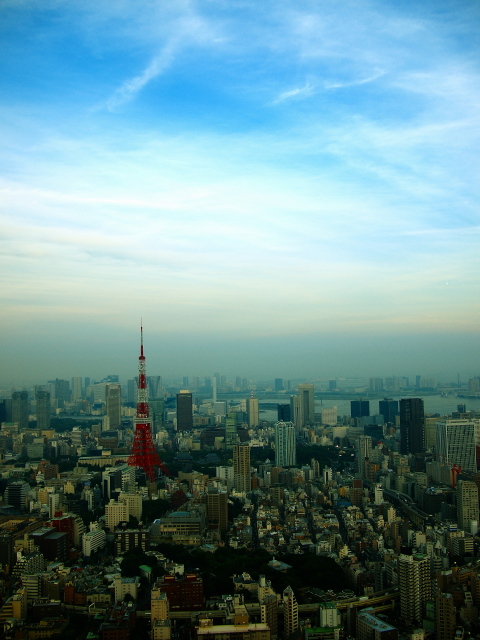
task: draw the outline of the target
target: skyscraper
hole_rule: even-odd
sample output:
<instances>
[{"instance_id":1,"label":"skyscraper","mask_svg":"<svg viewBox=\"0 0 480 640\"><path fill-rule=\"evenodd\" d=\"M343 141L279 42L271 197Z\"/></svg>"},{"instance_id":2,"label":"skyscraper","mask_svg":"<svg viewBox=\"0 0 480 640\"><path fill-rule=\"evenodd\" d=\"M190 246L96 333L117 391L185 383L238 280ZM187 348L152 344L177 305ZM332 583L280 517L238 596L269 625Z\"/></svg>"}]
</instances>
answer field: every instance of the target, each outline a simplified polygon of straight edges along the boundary
<instances>
[{"instance_id":1,"label":"skyscraper","mask_svg":"<svg viewBox=\"0 0 480 640\"><path fill-rule=\"evenodd\" d=\"M248 424L249 428L258 427L259 423L259 411L258 398L253 397L253 392L251 397L247 399L247 416Z\"/></svg>"},{"instance_id":2,"label":"skyscraper","mask_svg":"<svg viewBox=\"0 0 480 640\"><path fill-rule=\"evenodd\" d=\"M457 522L459 527L468 533L470 533L472 528L472 523L475 530L478 524L479 516L478 487L473 481L459 480L456 488L457 506Z\"/></svg>"},{"instance_id":3,"label":"skyscraper","mask_svg":"<svg viewBox=\"0 0 480 640\"><path fill-rule=\"evenodd\" d=\"M69 381L57 378L54 383L55 387L55 397L57 401L57 406L60 408L64 408L66 403L70 400L70 388Z\"/></svg>"},{"instance_id":4,"label":"skyscraper","mask_svg":"<svg viewBox=\"0 0 480 640\"><path fill-rule=\"evenodd\" d=\"M461 466L463 471L476 471L475 428L475 422L464 419L445 419L436 422L436 447L438 456L441 461L447 464Z\"/></svg>"},{"instance_id":5,"label":"skyscraper","mask_svg":"<svg viewBox=\"0 0 480 640\"><path fill-rule=\"evenodd\" d=\"M370 436L364 435L363 436L359 436L356 442L357 446L357 467L359 475L362 479L367 477L367 461L371 458L372 444L372 440Z\"/></svg>"},{"instance_id":6,"label":"skyscraper","mask_svg":"<svg viewBox=\"0 0 480 640\"><path fill-rule=\"evenodd\" d=\"M351 408L351 418L358 418L370 416L370 405L368 400L350 400Z\"/></svg>"},{"instance_id":7,"label":"skyscraper","mask_svg":"<svg viewBox=\"0 0 480 640\"><path fill-rule=\"evenodd\" d=\"M395 423L395 418L399 412L399 404L397 400L389 399L390 398L385 398L379 401L379 414L383 416L385 423Z\"/></svg>"},{"instance_id":8,"label":"skyscraper","mask_svg":"<svg viewBox=\"0 0 480 640\"><path fill-rule=\"evenodd\" d=\"M295 426L302 427L315 424L315 415L314 392L314 385L305 383L298 386L298 419L299 423Z\"/></svg>"},{"instance_id":9,"label":"skyscraper","mask_svg":"<svg viewBox=\"0 0 480 640\"><path fill-rule=\"evenodd\" d=\"M159 398L163 395L162 390L162 378L158 374L154 376L147 376L148 394L150 398ZM187 384L183 386L188 386Z\"/></svg>"},{"instance_id":10,"label":"skyscraper","mask_svg":"<svg viewBox=\"0 0 480 640\"><path fill-rule=\"evenodd\" d=\"M251 489L250 453L250 446L246 443L233 445L233 456L234 478L234 485L237 491L242 492L249 492Z\"/></svg>"},{"instance_id":11,"label":"skyscraper","mask_svg":"<svg viewBox=\"0 0 480 640\"><path fill-rule=\"evenodd\" d=\"M235 445L237 441L236 413L237 412L229 412L226 417L225 424L225 448L230 449Z\"/></svg>"},{"instance_id":12,"label":"skyscraper","mask_svg":"<svg viewBox=\"0 0 480 640\"><path fill-rule=\"evenodd\" d=\"M106 383L106 414L109 420L109 429L117 429L121 424L121 384L112 383L114 384Z\"/></svg>"},{"instance_id":13,"label":"skyscraper","mask_svg":"<svg viewBox=\"0 0 480 640\"><path fill-rule=\"evenodd\" d=\"M281 467L296 466L296 439L295 428L292 422L284 422L280 421L275 424L275 466Z\"/></svg>"},{"instance_id":14,"label":"skyscraper","mask_svg":"<svg viewBox=\"0 0 480 640\"><path fill-rule=\"evenodd\" d=\"M72 377L72 399L74 402L78 401L82 399L82 378L80 377Z\"/></svg>"},{"instance_id":15,"label":"skyscraper","mask_svg":"<svg viewBox=\"0 0 480 640\"><path fill-rule=\"evenodd\" d=\"M137 387L135 379L129 379L127 382L127 401L128 405L132 406L135 404L136 398L136 389Z\"/></svg>"},{"instance_id":16,"label":"skyscraper","mask_svg":"<svg viewBox=\"0 0 480 640\"><path fill-rule=\"evenodd\" d=\"M284 625L284 636L285 640L288 640L291 635L299 628L298 611L298 604L292 588L289 585L283 592L283 603Z\"/></svg>"},{"instance_id":17,"label":"skyscraper","mask_svg":"<svg viewBox=\"0 0 480 640\"><path fill-rule=\"evenodd\" d=\"M402 617L410 624L422 626L426 602L431 599L430 557L418 554L414 555L409 555L401 554L398 559L398 575L400 594L400 608Z\"/></svg>"},{"instance_id":18,"label":"skyscraper","mask_svg":"<svg viewBox=\"0 0 480 640\"><path fill-rule=\"evenodd\" d=\"M284 390L283 379L281 378L275 378L274 384L274 388L276 392L282 391Z\"/></svg>"},{"instance_id":19,"label":"skyscraper","mask_svg":"<svg viewBox=\"0 0 480 640\"><path fill-rule=\"evenodd\" d=\"M419 398L408 398L400 400L400 453L405 454L414 454L423 452L425 448L425 438L424 429L425 431L424 405L423 400Z\"/></svg>"},{"instance_id":20,"label":"skyscraper","mask_svg":"<svg viewBox=\"0 0 480 640\"><path fill-rule=\"evenodd\" d=\"M37 429L49 429L50 427L51 412L50 393L43 389L37 389L35 394L36 406L36 411Z\"/></svg>"},{"instance_id":21,"label":"skyscraper","mask_svg":"<svg viewBox=\"0 0 480 640\"><path fill-rule=\"evenodd\" d=\"M152 429L153 433L156 433L163 427L164 419L165 402L163 397L161 398L155 398L149 399L150 413L152 421Z\"/></svg>"},{"instance_id":22,"label":"skyscraper","mask_svg":"<svg viewBox=\"0 0 480 640\"><path fill-rule=\"evenodd\" d=\"M23 430L28 428L29 409L28 392L26 391L16 391L12 393L12 419L14 423L18 423L19 429Z\"/></svg>"},{"instance_id":23,"label":"skyscraper","mask_svg":"<svg viewBox=\"0 0 480 640\"><path fill-rule=\"evenodd\" d=\"M181 390L177 395L177 431L191 431L193 428L193 405L192 394L187 390Z\"/></svg>"},{"instance_id":24,"label":"skyscraper","mask_svg":"<svg viewBox=\"0 0 480 640\"><path fill-rule=\"evenodd\" d=\"M290 404L278 404L277 407L277 416L279 421L288 422L292 421L291 420L291 408Z\"/></svg>"}]
</instances>

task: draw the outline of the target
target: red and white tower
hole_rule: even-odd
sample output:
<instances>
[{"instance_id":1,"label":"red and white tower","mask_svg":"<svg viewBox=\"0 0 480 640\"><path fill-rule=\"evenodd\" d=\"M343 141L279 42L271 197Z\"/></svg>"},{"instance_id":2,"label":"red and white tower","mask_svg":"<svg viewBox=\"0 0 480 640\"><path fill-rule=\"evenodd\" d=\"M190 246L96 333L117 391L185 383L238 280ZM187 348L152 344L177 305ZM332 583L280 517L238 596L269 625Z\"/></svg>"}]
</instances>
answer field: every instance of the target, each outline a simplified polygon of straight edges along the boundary
<instances>
[{"instance_id":1,"label":"red and white tower","mask_svg":"<svg viewBox=\"0 0 480 640\"><path fill-rule=\"evenodd\" d=\"M155 467L159 467L166 475L170 475L169 471L160 458L155 448L152 436L147 391L146 365L143 347L143 326L141 326L141 345L139 361L136 417L134 421L135 427L134 439L128 461L128 465L143 468L149 481L153 482L155 479Z\"/></svg>"}]
</instances>

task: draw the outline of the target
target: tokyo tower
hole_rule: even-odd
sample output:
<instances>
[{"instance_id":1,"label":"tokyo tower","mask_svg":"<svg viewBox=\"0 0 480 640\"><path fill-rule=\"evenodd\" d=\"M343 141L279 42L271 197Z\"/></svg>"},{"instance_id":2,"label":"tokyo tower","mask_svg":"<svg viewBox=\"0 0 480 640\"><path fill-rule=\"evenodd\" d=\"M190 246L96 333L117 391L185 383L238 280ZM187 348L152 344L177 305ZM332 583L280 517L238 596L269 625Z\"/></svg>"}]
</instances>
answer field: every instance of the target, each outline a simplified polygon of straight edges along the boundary
<instances>
[{"instance_id":1,"label":"tokyo tower","mask_svg":"<svg viewBox=\"0 0 480 640\"><path fill-rule=\"evenodd\" d=\"M129 466L134 466L142 468L150 482L155 481L155 467L159 467L166 475L171 475L167 468L160 458L154 446L151 429L151 421L149 415L149 407L147 395L147 387L146 366L143 345L143 326L141 326L141 341L139 361L137 398L136 417L134 421L135 427L134 438L129 458L127 462Z\"/></svg>"}]
</instances>

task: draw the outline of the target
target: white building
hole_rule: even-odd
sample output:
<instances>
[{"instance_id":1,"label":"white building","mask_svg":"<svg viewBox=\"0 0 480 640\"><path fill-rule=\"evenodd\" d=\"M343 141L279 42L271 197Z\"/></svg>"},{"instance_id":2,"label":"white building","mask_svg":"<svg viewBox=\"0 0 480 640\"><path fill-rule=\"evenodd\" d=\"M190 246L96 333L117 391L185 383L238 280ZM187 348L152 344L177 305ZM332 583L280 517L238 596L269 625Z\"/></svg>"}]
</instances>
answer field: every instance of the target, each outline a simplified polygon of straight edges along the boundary
<instances>
[{"instance_id":1,"label":"white building","mask_svg":"<svg viewBox=\"0 0 480 640\"><path fill-rule=\"evenodd\" d=\"M94 552L104 547L106 543L106 532L102 529L97 529L83 534L82 539L82 551L83 555L88 557Z\"/></svg>"},{"instance_id":2,"label":"white building","mask_svg":"<svg viewBox=\"0 0 480 640\"><path fill-rule=\"evenodd\" d=\"M131 578L124 578L120 576L116 576L114 582L114 586L115 602L122 601L127 593L131 595L135 601L137 599L139 584L139 580L138 576Z\"/></svg>"},{"instance_id":3,"label":"white building","mask_svg":"<svg viewBox=\"0 0 480 640\"><path fill-rule=\"evenodd\" d=\"M105 518L106 526L113 532L115 528L120 522L129 520L129 515L128 504L125 502L117 502L114 500L112 498L105 508Z\"/></svg>"},{"instance_id":4,"label":"white building","mask_svg":"<svg viewBox=\"0 0 480 640\"><path fill-rule=\"evenodd\" d=\"M321 412L321 421L322 425L326 425L335 426L337 423L337 407L335 406L330 408L322 407Z\"/></svg>"},{"instance_id":5,"label":"white building","mask_svg":"<svg viewBox=\"0 0 480 640\"><path fill-rule=\"evenodd\" d=\"M53 518L55 516L55 512L59 510L60 502L60 494L56 493L49 493L48 496L48 509L50 518Z\"/></svg>"},{"instance_id":6,"label":"white building","mask_svg":"<svg viewBox=\"0 0 480 640\"><path fill-rule=\"evenodd\" d=\"M476 471L475 430L475 425L474 421L463 419L447 419L436 422L436 435L437 451L440 461L448 465L454 465L461 466L463 471Z\"/></svg>"},{"instance_id":7,"label":"white building","mask_svg":"<svg viewBox=\"0 0 480 640\"><path fill-rule=\"evenodd\" d=\"M118 501L126 504L128 509L129 516L133 516L140 521L142 517L142 506L143 502L141 494L137 493L124 492L122 491L119 496Z\"/></svg>"}]
</instances>

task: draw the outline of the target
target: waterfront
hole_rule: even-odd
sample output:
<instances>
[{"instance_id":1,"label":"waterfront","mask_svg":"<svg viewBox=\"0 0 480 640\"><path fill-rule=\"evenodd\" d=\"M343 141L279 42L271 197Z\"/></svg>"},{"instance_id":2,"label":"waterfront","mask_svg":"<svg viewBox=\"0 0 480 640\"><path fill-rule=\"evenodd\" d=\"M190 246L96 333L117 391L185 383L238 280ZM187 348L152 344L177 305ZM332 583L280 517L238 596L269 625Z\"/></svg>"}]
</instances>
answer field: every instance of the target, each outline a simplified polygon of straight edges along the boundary
<instances>
[{"instance_id":1,"label":"waterfront","mask_svg":"<svg viewBox=\"0 0 480 640\"><path fill-rule=\"evenodd\" d=\"M407 397L421 397L424 401L425 414L431 414L448 415L457 411L457 404L465 404L467 411L471 411L480 412L480 398L462 398L454 395L442 396L441 394L431 395L417 395L409 394L407 395L388 395L388 397L397 400ZM337 414L339 417L346 416L350 416L350 402L351 398L315 398L315 412L320 414L322 407L327 408L337 407ZM260 402L260 414L263 419L274 421L277 419L277 413L274 409L261 410L262 403L276 403L285 404L289 402L289 396L285 396L285 398L280 400L277 398L265 399ZM387 396L384 394L374 398L369 397L371 415L378 414L378 402Z\"/></svg>"}]
</instances>

